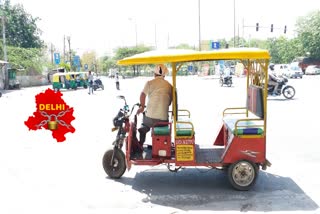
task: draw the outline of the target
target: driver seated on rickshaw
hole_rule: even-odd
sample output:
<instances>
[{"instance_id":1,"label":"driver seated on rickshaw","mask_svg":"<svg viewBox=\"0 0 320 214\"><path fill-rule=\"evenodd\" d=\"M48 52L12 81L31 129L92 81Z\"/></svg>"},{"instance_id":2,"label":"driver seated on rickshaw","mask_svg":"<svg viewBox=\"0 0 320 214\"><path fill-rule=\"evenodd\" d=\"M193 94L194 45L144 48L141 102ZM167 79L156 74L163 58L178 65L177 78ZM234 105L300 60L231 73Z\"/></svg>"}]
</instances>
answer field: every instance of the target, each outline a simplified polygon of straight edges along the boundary
<instances>
[{"instance_id":1,"label":"driver seated on rickshaw","mask_svg":"<svg viewBox=\"0 0 320 214\"><path fill-rule=\"evenodd\" d=\"M138 130L140 134L140 140L139 142L142 147L145 141L146 135L150 130L150 128L154 127L158 123L168 122L168 115L169 107L172 101L172 85L168 81L164 79L166 74L169 72L166 66L162 64L160 64L155 67L154 74L154 79L147 81L140 95L140 107L137 111L138 115L143 112L143 118L141 127ZM146 111L144 113L146 97L148 97L148 102L146 107Z\"/></svg>"}]
</instances>

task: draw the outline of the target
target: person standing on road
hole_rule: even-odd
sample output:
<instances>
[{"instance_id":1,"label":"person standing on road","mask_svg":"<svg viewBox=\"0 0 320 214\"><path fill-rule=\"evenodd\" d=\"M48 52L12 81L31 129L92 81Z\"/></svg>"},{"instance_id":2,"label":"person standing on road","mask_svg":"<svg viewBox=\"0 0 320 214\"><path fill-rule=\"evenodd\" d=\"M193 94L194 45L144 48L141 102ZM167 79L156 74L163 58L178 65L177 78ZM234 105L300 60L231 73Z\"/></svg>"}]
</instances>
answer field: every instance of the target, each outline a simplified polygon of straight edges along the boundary
<instances>
[{"instance_id":1,"label":"person standing on road","mask_svg":"<svg viewBox=\"0 0 320 214\"><path fill-rule=\"evenodd\" d=\"M154 79L146 82L143 90L140 95L140 107L137 111L138 115L143 112L143 117L142 126L138 130L140 134L140 145L142 146L145 141L146 135L148 131L149 133L150 128L160 122L168 122L168 115L169 107L172 101L172 85L168 81L164 79L165 75L169 72L166 66L162 64L155 66ZM147 109L144 113L146 97L148 97Z\"/></svg>"},{"instance_id":2,"label":"person standing on road","mask_svg":"<svg viewBox=\"0 0 320 214\"><path fill-rule=\"evenodd\" d=\"M91 71L89 71L88 76L88 80L89 88L88 86L89 90L88 94L90 95L92 93L93 95L93 75Z\"/></svg>"},{"instance_id":3,"label":"person standing on road","mask_svg":"<svg viewBox=\"0 0 320 214\"><path fill-rule=\"evenodd\" d=\"M115 78L116 88L117 90L121 90L120 89L119 77L118 72L115 74Z\"/></svg>"}]
</instances>

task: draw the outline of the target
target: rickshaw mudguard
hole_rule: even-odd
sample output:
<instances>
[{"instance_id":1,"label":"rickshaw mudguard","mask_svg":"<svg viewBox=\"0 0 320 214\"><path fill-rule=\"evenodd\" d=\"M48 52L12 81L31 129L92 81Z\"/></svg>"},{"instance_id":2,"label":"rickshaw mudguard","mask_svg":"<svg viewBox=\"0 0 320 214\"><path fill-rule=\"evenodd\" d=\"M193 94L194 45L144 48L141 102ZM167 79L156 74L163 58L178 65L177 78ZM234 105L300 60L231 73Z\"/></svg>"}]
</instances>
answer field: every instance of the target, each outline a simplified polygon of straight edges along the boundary
<instances>
[{"instance_id":1,"label":"rickshaw mudguard","mask_svg":"<svg viewBox=\"0 0 320 214\"><path fill-rule=\"evenodd\" d=\"M249 160L253 162L254 163L263 163L266 161L265 144L265 137L263 136L256 138L247 138L236 136L234 136L232 141L228 144L223 155L222 156L222 163L234 163L240 160Z\"/></svg>"}]
</instances>

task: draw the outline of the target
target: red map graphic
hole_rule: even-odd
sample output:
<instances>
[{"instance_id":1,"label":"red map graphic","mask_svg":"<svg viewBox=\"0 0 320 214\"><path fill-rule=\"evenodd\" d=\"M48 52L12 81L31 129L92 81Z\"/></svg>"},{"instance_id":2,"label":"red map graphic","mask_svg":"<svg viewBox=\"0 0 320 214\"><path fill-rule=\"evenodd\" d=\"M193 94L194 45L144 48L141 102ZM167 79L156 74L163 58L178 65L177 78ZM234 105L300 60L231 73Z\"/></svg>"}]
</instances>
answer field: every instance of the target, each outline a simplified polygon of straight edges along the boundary
<instances>
[{"instance_id":1,"label":"red map graphic","mask_svg":"<svg viewBox=\"0 0 320 214\"><path fill-rule=\"evenodd\" d=\"M73 115L73 109L68 106L62 98L63 94L60 91L56 92L51 89L47 89L44 93L40 93L35 96L37 110L33 114L33 116L30 116L27 121L24 122L27 127L31 130L36 130L44 128L48 130L52 131L52 135L58 142L62 142L66 140L65 134L69 132L74 133L76 129L70 124L75 118ZM49 129L48 122L50 121L56 121L57 125L56 129Z\"/></svg>"}]
</instances>

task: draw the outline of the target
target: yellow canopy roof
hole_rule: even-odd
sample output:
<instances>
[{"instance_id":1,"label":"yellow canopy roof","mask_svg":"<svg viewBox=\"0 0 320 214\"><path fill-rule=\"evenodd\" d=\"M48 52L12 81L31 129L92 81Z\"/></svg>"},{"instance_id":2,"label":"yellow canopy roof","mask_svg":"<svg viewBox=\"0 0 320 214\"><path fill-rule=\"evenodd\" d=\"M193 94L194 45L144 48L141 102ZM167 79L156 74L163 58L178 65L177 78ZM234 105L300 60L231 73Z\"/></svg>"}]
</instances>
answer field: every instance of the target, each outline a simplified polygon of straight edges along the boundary
<instances>
[{"instance_id":1,"label":"yellow canopy roof","mask_svg":"<svg viewBox=\"0 0 320 214\"><path fill-rule=\"evenodd\" d=\"M226 60L249 59L269 59L270 57L268 50L261 49L255 48L232 48L230 49L223 49L211 51L200 51L177 49L173 49L150 51L139 54L129 57L123 59L118 61L117 64L122 65L149 64L167 63L176 62L204 61L217 60Z\"/></svg>"}]
</instances>

